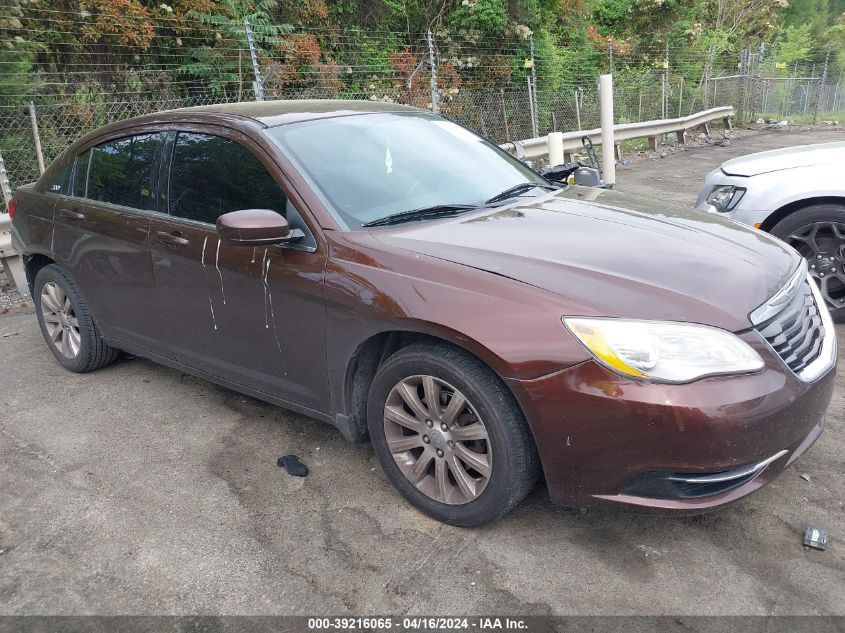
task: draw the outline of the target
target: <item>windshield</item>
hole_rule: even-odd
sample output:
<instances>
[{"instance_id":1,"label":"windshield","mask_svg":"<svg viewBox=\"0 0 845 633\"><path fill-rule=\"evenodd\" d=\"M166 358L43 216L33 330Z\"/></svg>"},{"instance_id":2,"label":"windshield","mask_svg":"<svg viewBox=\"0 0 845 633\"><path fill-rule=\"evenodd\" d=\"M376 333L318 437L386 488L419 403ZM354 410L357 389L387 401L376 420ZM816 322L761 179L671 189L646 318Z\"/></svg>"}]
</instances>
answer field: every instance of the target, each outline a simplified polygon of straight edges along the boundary
<instances>
[{"instance_id":1,"label":"windshield","mask_svg":"<svg viewBox=\"0 0 845 633\"><path fill-rule=\"evenodd\" d=\"M548 182L529 168L494 145L457 124L429 113L403 112L353 115L285 125L269 129L268 133L311 181L341 225L355 230L389 215L441 205L478 205L505 190L521 183L533 183L548 187Z\"/></svg>"}]
</instances>

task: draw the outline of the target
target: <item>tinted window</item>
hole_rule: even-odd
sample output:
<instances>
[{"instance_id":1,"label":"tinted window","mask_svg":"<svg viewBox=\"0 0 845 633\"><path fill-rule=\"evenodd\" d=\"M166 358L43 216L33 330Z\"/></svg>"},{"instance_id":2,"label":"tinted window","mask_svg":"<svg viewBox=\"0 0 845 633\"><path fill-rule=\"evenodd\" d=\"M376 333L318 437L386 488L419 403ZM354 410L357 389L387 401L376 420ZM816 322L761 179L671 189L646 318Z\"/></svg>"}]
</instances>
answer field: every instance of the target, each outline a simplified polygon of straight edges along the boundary
<instances>
[{"instance_id":1,"label":"tinted window","mask_svg":"<svg viewBox=\"0 0 845 633\"><path fill-rule=\"evenodd\" d=\"M72 195L76 197L85 198L86 192L87 176L91 150L87 150L76 161L73 181L74 179L73 191Z\"/></svg>"},{"instance_id":2,"label":"tinted window","mask_svg":"<svg viewBox=\"0 0 845 633\"><path fill-rule=\"evenodd\" d=\"M90 199L145 210L154 210L154 202L151 179L155 153L158 147L159 134L145 134L110 141L94 148L90 165L86 197Z\"/></svg>"},{"instance_id":3,"label":"tinted window","mask_svg":"<svg viewBox=\"0 0 845 633\"><path fill-rule=\"evenodd\" d=\"M236 142L219 136L190 133L179 133L173 151L169 195L169 208L172 215L213 224L219 215L236 210L261 208L274 210L280 213L285 213L286 199L283 191L258 160L245 148Z\"/></svg>"}]
</instances>

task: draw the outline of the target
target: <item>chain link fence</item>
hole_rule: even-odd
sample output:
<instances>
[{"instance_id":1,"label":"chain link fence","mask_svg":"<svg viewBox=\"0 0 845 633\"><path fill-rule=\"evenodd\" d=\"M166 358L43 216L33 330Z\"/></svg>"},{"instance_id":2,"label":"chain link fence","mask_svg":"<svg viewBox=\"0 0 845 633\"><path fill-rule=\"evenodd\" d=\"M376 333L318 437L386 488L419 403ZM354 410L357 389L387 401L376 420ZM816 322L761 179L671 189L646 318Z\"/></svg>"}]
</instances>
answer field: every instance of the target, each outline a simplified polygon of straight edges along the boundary
<instances>
[{"instance_id":1,"label":"chain link fence","mask_svg":"<svg viewBox=\"0 0 845 633\"><path fill-rule=\"evenodd\" d=\"M251 55L253 51L266 99L338 98L396 102L439 111L496 142L525 139L555 131L569 131L599 127L598 74L613 72L616 123L680 117L714 106L734 105L739 121L774 118L841 116L845 100L842 69L829 63L795 64L786 69L743 50L738 66L729 56L706 64L682 50L636 51L598 56L587 69L570 70L544 54L534 55L533 39L524 35L507 42L460 38L447 33L427 34L387 33L354 37L336 32L286 32L286 47L248 49L245 41L231 41L218 62L228 68L224 77L213 76L187 58L181 38L166 41L153 64L152 53L123 54L119 64L92 53L69 65L70 72L36 64L36 70L9 70L11 62L0 63L0 149L12 188L37 179L39 171L31 108L34 112L46 165L79 136L109 122L167 109L255 99ZM695 62L706 69L698 81L691 81L682 70ZM379 43L392 42L394 52L386 59L372 43L377 38ZM321 40L332 45L332 57L317 53Z\"/></svg>"}]
</instances>

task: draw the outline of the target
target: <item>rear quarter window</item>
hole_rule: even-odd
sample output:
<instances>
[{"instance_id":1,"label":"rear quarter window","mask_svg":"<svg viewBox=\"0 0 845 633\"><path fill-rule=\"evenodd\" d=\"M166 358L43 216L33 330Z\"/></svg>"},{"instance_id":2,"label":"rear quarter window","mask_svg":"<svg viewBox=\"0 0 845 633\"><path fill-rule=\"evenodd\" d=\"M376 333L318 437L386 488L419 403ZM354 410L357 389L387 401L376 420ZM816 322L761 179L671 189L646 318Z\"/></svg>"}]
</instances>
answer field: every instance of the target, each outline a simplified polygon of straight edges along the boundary
<instances>
[{"instance_id":1,"label":"rear quarter window","mask_svg":"<svg viewBox=\"0 0 845 633\"><path fill-rule=\"evenodd\" d=\"M70 195L70 189L73 171L74 161L71 162L54 175L47 189L48 193Z\"/></svg>"}]
</instances>

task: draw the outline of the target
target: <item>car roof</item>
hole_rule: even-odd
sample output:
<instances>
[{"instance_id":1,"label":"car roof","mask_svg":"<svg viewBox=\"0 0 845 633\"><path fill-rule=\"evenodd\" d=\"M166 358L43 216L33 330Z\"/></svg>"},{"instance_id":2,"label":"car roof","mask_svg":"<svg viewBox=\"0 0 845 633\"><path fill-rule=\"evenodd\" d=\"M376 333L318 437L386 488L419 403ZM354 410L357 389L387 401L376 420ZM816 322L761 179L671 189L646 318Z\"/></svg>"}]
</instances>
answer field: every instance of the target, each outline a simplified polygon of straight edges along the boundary
<instances>
[{"instance_id":1,"label":"car roof","mask_svg":"<svg viewBox=\"0 0 845 633\"><path fill-rule=\"evenodd\" d=\"M264 127L269 127L322 118L384 112L424 112L413 107L391 103L373 101L329 99L305 99L303 100L284 100L226 103L189 107L163 111L140 116L121 123L126 126L155 122L171 122L195 120L199 118L205 121L212 119L246 119L254 121Z\"/></svg>"},{"instance_id":2,"label":"car roof","mask_svg":"<svg viewBox=\"0 0 845 633\"><path fill-rule=\"evenodd\" d=\"M399 104L374 101L330 99L304 99L300 100L283 100L224 103L159 111L112 122L90 131L71 144L60 156L74 155L82 147L105 136L112 136L131 128L154 125L168 125L184 123L195 124L220 124L249 134L249 128L266 128L298 122L335 117L390 112L407 112L428 113L424 110ZM48 181L52 176L52 164L48 171Z\"/></svg>"}]
</instances>

